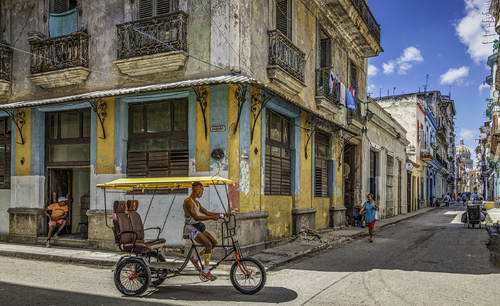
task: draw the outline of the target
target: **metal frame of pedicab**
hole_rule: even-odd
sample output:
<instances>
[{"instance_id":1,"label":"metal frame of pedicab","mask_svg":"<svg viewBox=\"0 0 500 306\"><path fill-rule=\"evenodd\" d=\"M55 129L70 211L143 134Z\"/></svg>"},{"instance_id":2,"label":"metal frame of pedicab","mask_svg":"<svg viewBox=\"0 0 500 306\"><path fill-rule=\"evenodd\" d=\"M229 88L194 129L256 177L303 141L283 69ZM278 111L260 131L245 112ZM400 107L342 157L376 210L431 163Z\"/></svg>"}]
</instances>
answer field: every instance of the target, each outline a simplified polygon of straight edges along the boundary
<instances>
[{"instance_id":1,"label":"metal frame of pedicab","mask_svg":"<svg viewBox=\"0 0 500 306\"><path fill-rule=\"evenodd\" d=\"M228 197L227 185L234 182L218 176L212 177L172 177L164 178L120 179L106 183L97 185L97 187L103 189L106 226L111 229L116 237L115 228L108 226L107 217L106 190L122 190L128 192L154 190L148 209L150 208L157 190L163 190L167 189L176 191L171 203L162 229L158 227L147 229L159 229L157 239L164 228L177 194L177 190L191 188L193 182L200 182L205 187L212 185L214 186L222 206L227 216L223 218L221 229L222 244L213 247L224 249L224 257L218 261L210 270L214 270L226 259L234 253L235 261L230 270L230 278L233 285L240 292L246 294L254 294L258 292L266 285L266 271L262 264L257 259L250 257L241 257L241 249L238 242L235 238L236 234L236 218L234 214L228 214L216 185L224 185ZM144 293L150 285L157 286L167 279L178 276L192 276L192 273L182 273L186 267L193 251L200 258L198 249L205 246L195 244L195 240L191 238L191 246L181 266L177 264L163 262L165 257L161 251L157 251L146 253L139 253L134 251L138 235L135 231L129 234L135 234L133 250L120 258L115 266L115 285L121 293L132 296ZM144 284L139 290L131 291L119 287L117 280L117 271L128 262L142 263L144 271L150 274L143 277L148 284ZM235 278L238 269L243 275L245 282L252 280L252 272L248 268L249 261L260 270L261 280L253 289L249 290L242 287ZM202 281L208 281L199 271L199 276ZM150 253L154 253L156 262L152 262ZM200 259L201 270L204 269L203 263ZM126 252L121 247L116 240L121 251ZM147 213L143 225L143 227L147 217ZM138 274L133 278L139 278Z\"/></svg>"},{"instance_id":2,"label":"metal frame of pedicab","mask_svg":"<svg viewBox=\"0 0 500 306\"><path fill-rule=\"evenodd\" d=\"M476 224L480 225L477 227L481 228L481 214L482 210L481 207L483 203L483 201L479 200L469 200L467 204L466 209L466 213L467 221L464 225L464 227L466 223L469 229L471 224L473 228L474 228ZM475 218L470 218L471 212L474 214L478 213L477 214L477 219Z\"/></svg>"}]
</instances>

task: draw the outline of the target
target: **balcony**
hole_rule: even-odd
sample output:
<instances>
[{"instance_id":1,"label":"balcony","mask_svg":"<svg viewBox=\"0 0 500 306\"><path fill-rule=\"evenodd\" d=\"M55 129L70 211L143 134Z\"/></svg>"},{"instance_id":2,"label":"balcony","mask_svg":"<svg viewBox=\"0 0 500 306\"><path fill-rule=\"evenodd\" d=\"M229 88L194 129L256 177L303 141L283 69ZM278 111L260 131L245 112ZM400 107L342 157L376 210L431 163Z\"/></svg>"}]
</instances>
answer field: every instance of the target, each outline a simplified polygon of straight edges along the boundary
<instances>
[{"instance_id":1,"label":"balcony","mask_svg":"<svg viewBox=\"0 0 500 306\"><path fill-rule=\"evenodd\" d=\"M11 86L12 52L11 48L5 47L0 47L0 102L5 102L10 94Z\"/></svg>"},{"instance_id":2,"label":"balcony","mask_svg":"<svg viewBox=\"0 0 500 306\"><path fill-rule=\"evenodd\" d=\"M83 32L76 32L71 34L47 39L30 41L30 50L33 55L31 58L31 74L29 77L35 84L43 88L53 88L71 85L80 85L85 83L90 72L89 67L89 44L90 36Z\"/></svg>"},{"instance_id":3,"label":"balcony","mask_svg":"<svg viewBox=\"0 0 500 306\"><path fill-rule=\"evenodd\" d=\"M305 86L305 53L303 52L290 41L287 37L277 30L268 31L269 39L269 61L267 70L269 79L277 86L288 92L292 96L300 93Z\"/></svg>"},{"instance_id":4,"label":"balcony","mask_svg":"<svg viewBox=\"0 0 500 306\"><path fill-rule=\"evenodd\" d=\"M421 150L420 155L420 159L423 161L432 161L434 158L431 152L427 151Z\"/></svg>"},{"instance_id":5,"label":"balcony","mask_svg":"<svg viewBox=\"0 0 500 306\"><path fill-rule=\"evenodd\" d=\"M337 85L333 83L333 88L330 89L329 85L329 81L331 68L326 68L316 69L315 80L315 89L316 87L315 96L316 104L318 109L332 114L339 113L340 107L337 101L337 95L336 93L337 89Z\"/></svg>"},{"instance_id":6,"label":"balcony","mask_svg":"<svg viewBox=\"0 0 500 306\"><path fill-rule=\"evenodd\" d=\"M376 56L383 51L380 44L380 26L376 21L365 0L315 0L322 9L329 19L334 20L336 25L348 36L352 38L352 42L356 49L360 50L361 54L365 57L371 57Z\"/></svg>"},{"instance_id":7,"label":"balcony","mask_svg":"<svg viewBox=\"0 0 500 306\"><path fill-rule=\"evenodd\" d=\"M442 165L444 164L443 161L442 157L437 153L435 155L435 160L437 161Z\"/></svg>"},{"instance_id":8,"label":"balcony","mask_svg":"<svg viewBox=\"0 0 500 306\"><path fill-rule=\"evenodd\" d=\"M357 109L348 109L347 112L347 121L349 125L353 125L361 130L366 123L366 120L364 116L362 116L360 107L360 103L358 99L354 99L356 100Z\"/></svg>"},{"instance_id":9,"label":"balcony","mask_svg":"<svg viewBox=\"0 0 500 306\"><path fill-rule=\"evenodd\" d=\"M175 12L138 20L132 21L126 24L117 24L117 61L114 62L120 69L125 74L132 76L137 76L169 72L179 70L184 66L187 56L184 52L188 52L187 35L188 35L187 26L188 15L182 11ZM175 50L168 46L172 46Z\"/></svg>"},{"instance_id":10,"label":"balcony","mask_svg":"<svg viewBox=\"0 0 500 306\"><path fill-rule=\"evenodd\" d=\"M486 77L486 83L491 86L493 85L493 77L494 76L490 75Z\"/></svg>"}]
</instances>

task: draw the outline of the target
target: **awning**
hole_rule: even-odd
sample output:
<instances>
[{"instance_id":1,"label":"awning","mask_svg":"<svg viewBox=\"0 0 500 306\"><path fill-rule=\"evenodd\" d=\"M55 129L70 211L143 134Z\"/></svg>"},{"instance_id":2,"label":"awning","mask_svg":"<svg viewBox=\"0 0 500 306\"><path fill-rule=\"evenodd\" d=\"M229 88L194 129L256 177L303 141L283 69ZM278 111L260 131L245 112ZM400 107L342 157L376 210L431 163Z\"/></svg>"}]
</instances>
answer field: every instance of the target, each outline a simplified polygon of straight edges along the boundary
<instances>
[{"instance_id":1,"label":"awning","mask_svg":"<svg viewBox=\"0 0 500 306\"><path fill-rule=\"evenodd\" d=\"M96 186L102 189L110 189L132 191L140 191L158 189L164 189L191 188L194 182L200 182L205 187L212 185L216 185L233 184L234 182L218 176L213 177L207 176L209 177L175 177L153 178L129 178L116 180Z\"/></svg>"},{"instance_id":2,"label":"awning","mask_svg":"<svg viewBox=\"0 0 500 306\"><path fill-rule=\"evenodd\" d=\"M196 79L192 79L178 82L166 83L136 87L122 88L98 91L87 93L54 98L17 102L0 105L0 110L19 109L17 108L33 107L50 104L66 103L67 102L91 100L101 98L127 95L176 89L197 86L224 84L248 84L264 90L269 93L280 98L289 103L345 131L349 131L346 127L337 123L321 114L302 105L294 101L286 95L279 91L251 77L243 75L230 74L212 77Z\"/></svg>"}]
</instances>

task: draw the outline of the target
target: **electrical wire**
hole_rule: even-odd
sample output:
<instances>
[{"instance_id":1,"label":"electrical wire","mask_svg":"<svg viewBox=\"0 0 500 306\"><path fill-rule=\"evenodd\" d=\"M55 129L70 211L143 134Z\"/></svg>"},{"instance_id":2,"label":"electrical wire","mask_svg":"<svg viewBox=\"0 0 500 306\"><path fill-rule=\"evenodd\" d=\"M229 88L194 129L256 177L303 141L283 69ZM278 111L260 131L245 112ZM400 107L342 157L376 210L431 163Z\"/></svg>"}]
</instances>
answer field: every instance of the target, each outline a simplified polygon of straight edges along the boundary
<instances>
[{"instance_id":1,"label":"electrical wire","mask_svg":"<svg viewBox=\"0 0 500 306\"><path fill-rule=\"evenodd\" d=\"M193 59L213 67L231 73L229 74L234 74L244 76L243 74L239 73L229 70L223 68L217 65L215 65L209 62L196 57L182 50L180 50L156 38L128 22L123 19L96 1L93 1L104 9L101 9L95 5L86 0L82 0L101 12L110 17L125 25L146 36L166 46L175 51L180 52L184 54ZM113 14L114 16L110 15Z\"/></svg>"}]
</instances>

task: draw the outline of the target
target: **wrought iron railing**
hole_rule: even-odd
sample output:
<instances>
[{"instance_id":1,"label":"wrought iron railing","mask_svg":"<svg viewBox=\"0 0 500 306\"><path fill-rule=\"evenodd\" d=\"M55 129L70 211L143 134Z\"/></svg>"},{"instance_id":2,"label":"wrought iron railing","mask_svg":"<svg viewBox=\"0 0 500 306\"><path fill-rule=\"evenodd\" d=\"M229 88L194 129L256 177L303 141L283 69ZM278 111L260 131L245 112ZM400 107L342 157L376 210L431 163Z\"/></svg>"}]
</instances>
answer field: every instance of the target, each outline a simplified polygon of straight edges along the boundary
<instances>
[{"instance_id":1,"label":"wrought iron railing","mask_svg":"<svg viewBox=\"0 0 500 306\"><path fill-rule=\"evenodd\" d=\"M316 69L316 74L315 78L316 82L316 96L323 97L327 99L331 102L337 104L337 84L332 84L333 88L330 88L330 81L329 83L331 68L329 67L325 68Z\"/></svg>"},{"instance_id":2,"label":"wrought iron railing","mask_svg":"<svg viewBox=\"0 0 500 306\"><path fill-rule=\"evenodd\" d=\"M279 30L268 31L269 39L269 66L278 66L303 83L305 79L305 53L303 52L297 47L283 34Z\"/></svg>"},{"instance_id":3,"label":"wrought iron railing","mask_svg":"<svg viewBox=\"0 0 500 306\"><path fill-rule=\"evenodd\" d=\"M435 155L435 160L438 161L442 166L443 164L443 160L441 156L437 153Z\"/></svg>"},{"instance_id":4,"label":"wrought iron railing","mask_svg":"<svg viewBox=\"0 0 500 306\"><path fill-rule=\"evenodd\" d=\"M348 112L348 116L350 117L354 117L361 121L361 122L365 122L365 117L361 115L360 103L357 98L356 100L355 98L356 104L356 109L349 109Z\"/></svg>"},{"instance_id":5,"label":"wrought iron railing","mask_svg":"<svg viewBox=\"0 0 500 306\"><path fill-rule=\"evenodd\" d=\"M380 27L378 23L377 23L368 6L365 0L350 0L356 8L361 17L368 27L370 31L380 45Z\"/></svg>"},{"instance_id":6,"label":"wrought iron railing","mask_svg":"<svg viewBox=\"0 0 500 306\"><path fill-rule=\"evenodd\" d=\"M125 24L117 24L117 35L118 39L117 46L117 58L120 59L163 53L173 51L172 47L178 50L188 52L187 37L187 25L188 15L182 11L174 12L153 17L132 21Z\"/></svg>"},{"instance_id":7,"label":"wrought iron railing","mask_svg":"<svg viewBox=\"0 0 500 306\"><path fill-rule=\"evenodd\" d=\"M83 32L76 32L71 34L37 41L30 41L30 49L32 54L31 59L31 74L36 73L52 71L79 66L82 67L89 68L89 44L90 36Z\"/></svg>"},{"instance_id":8,"label":"wrought iron railing","mask_svg":"<svg viewBox=\"0 0 500 306\"><path fill-rule=\"evenodd\" d=\"M11 82L11 72L12 54L12 50L9 48L4 47L0 47L0 79L3 80Z\"/></svg>"}]
</instances>

